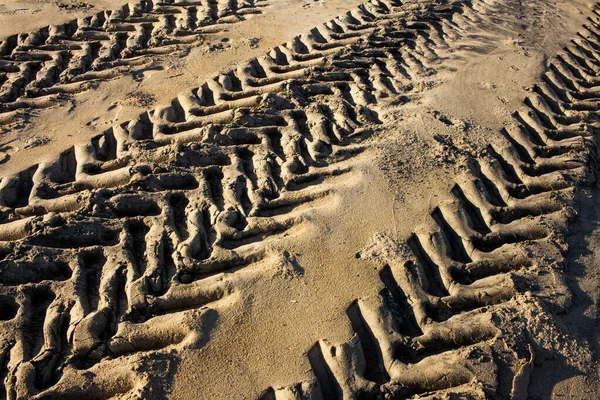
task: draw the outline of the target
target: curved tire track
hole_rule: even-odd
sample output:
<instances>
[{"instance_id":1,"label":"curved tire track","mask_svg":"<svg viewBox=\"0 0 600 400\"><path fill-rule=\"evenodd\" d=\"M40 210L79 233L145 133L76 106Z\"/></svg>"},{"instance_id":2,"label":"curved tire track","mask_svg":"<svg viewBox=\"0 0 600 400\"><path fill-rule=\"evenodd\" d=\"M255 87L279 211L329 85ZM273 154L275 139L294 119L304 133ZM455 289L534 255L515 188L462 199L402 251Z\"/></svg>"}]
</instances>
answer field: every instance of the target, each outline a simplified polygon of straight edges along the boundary
<instances>
[{"instance_id":1,"label":"curved tire track","mask_svg":"<svg viewBox=\"0 0 600 400\"><path fill-rule=\"evenodd\" d=\"M526 331L510 322L517 310L510 303L521 290L534 290L525 282L535 282L541 297L560 308L569 303L570 294L559 273L564 249L560 241L573 216L574 192L578 185L592 180L597 148L595 136L600 128L596 89L600 83L600 34L596 7L594 18L549 66L542 80L525 100L525 106L514 114L514 124L504 129L500 139L489 145L483 157L469 160L446 199L435 207L425 225L417 229L405 243L395 242L382 234L360 255L378 262L384 289L371 297L356 300L347 311L356 335L349 341L335 345L321 339L308 353L314 379L287 387L270 388L262 395L263 399L380 398L437 398L454 395L466 398L527 398L528 375L535 356Z\"/></svg>"}]
</instances>

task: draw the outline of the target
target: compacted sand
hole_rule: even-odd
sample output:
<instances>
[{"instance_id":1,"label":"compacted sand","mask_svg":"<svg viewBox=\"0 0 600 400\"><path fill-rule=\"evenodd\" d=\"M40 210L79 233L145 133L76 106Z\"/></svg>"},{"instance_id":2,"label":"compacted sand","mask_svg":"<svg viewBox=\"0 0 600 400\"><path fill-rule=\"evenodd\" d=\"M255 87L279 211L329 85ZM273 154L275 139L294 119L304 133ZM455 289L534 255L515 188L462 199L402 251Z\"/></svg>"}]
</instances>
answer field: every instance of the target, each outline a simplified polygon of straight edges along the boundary
<instances>
[{"instance_id":1,"label":"compacted sand","mask_svg":"<svg viewBox=\"0 0 600 400\"><path fill-rule=\"evenodd\" d=\"M309 0L93 1L85 2L20 0L0 4L0 378L0 399L148 398L153 399L499 399L598 398L600 251L600 190L596 183L600 109L600 6L588 1L528 0Z\"/></svg>"}]
</instances>

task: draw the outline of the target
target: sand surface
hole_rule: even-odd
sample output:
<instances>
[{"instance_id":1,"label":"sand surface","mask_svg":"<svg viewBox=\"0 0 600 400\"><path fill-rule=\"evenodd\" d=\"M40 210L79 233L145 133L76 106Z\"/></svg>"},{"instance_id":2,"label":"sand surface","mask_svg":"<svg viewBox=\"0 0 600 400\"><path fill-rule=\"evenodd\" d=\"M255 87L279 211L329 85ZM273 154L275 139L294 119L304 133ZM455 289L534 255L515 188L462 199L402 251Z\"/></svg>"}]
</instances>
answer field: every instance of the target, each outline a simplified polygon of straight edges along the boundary
<instances>
[{"instance_id":1,"label":"sand surface","mask_svg":"<svg viewBox=\"0 0 600 400\"><path fill-rule=\"evenodd\" d=\"M465 1L220 0L159 3L7 1L0 6L0 303L0 398L305 399L497 399L598 398L600 212L596 179L600 109L600 6L590 1L475 0Z\"/></svg>"}]
</instances>

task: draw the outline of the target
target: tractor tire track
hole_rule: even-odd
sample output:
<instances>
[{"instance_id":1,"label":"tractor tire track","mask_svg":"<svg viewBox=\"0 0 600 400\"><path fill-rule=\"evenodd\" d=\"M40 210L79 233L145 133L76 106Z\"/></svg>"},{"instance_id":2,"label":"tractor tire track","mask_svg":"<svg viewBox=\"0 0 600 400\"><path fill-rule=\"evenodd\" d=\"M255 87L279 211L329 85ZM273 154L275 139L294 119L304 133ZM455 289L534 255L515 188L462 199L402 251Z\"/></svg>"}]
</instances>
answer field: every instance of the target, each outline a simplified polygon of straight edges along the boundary
<instances>
[{"instance_id":1,"label":"tractor tire track","mask_svg":"<svg viewBox=\"0 0 600 400\"><path fill-rule=\"evenodd\" d=\"M203 35L220 30L224 24L239 22L245 19L247 15L261 13L261 9L269 4L263 0L225 1L176 1L154 2L150 0L142 0L136 3L130 3L117 10L99 12L92 16L71 21L64 24L45 27L37 31L10 36L0 43L0 123L10 122L19 110L50 107L61 95L81 92L89 89L91 84L124 75L124 68L147 64L150 58L173 52L181 48L198 45Z\"/></svg>"},{"instance_id":2,"label":"tractor tire track","mask_svg":"<svg viewBox=\"0 0 600 400\"><path fill-rule=\"evenodd\" d=\"M357 299L346 312L356 333L350 341L334 345L323 339L307 352L314 378L291 386L270 388L262 395L262 399L399 398L437 398L455 395L463 398L527 398L528 377L535 355L526 332L508 322L526 306L515 306L514 299L523 289L534 290L522 282L533 281L540 297L560 308L568 301L570 293L560 276L559 266L564 252L561 241L574 213L574 194L578 186L593 181L597 149L596 135L600 127L596 89L600 83L600 42L598 9L597 5L593 16L584 28L549 65L542 78L514 116L514 123L502 130L501 137L487 147L484 157L469 160L447 197L433 209L426 223L420 227L404 242L397 242L384 235L379 236L359 255L378 264L384 289L370 297Z\"/></svg>"}]
</instances>

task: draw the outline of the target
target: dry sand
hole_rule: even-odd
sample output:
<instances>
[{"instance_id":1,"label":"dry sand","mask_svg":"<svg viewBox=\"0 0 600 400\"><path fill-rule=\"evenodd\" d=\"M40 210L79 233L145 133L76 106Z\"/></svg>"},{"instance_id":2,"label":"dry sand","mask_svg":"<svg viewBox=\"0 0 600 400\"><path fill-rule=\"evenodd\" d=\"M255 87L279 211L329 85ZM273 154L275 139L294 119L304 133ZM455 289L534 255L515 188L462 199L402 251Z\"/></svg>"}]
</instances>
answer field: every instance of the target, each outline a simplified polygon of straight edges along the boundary
<instances>
[{"instance_id":1,"label":"dry sand","mask_svg":"<svg viewBox=\"0 0 600 400\"><path fill-rule=\"evenodd\" d=\"M468 1L215 0L177 3L65 2L17 2L1 5L0 86L0 377L5 398L343 399L455 398L496 399L598 398L598 317L600 211L596 178L600 96L600 7L589 1L472 0Z\"/></svg>"}]
</instances>

